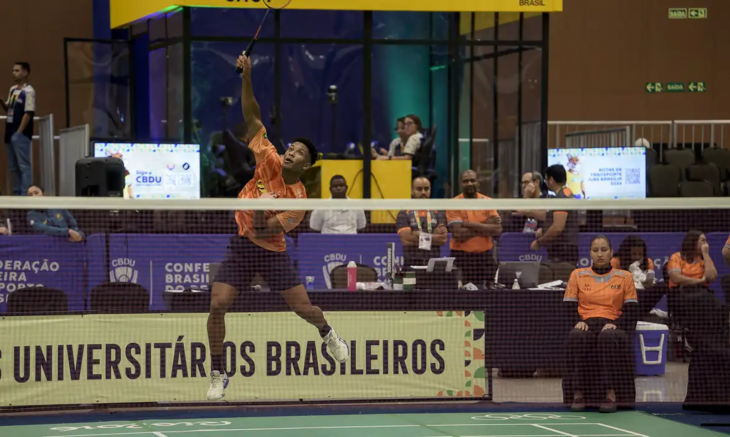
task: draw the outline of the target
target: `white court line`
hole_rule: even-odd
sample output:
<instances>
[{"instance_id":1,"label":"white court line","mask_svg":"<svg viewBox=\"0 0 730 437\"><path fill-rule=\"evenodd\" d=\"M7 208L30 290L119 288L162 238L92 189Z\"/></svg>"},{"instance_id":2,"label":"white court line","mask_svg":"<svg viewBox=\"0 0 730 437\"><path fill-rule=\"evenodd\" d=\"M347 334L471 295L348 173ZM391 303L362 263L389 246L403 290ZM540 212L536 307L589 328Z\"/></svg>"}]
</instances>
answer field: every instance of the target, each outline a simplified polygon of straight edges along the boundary
<instances>
[{"instance_id":1,"label":"white court line","mask_svg":"<svg viewBox=\"0 0 730 437\"><path fill-rule=\"evenodd\" d=\"M564 432L550 428L546 426L535 424L531 424L532 426L552 432L556 433L560 435L571 437L577 437L576 435Z\"/></svg>"},{"instance_id":2,"label":"white court line","mask_svg":"<svg viewBox=\"0 0 730 437\"><path fill-rule=\"evenodd\" d=\"M220 432L227 432L250 431L254 432L261 431L275 431L298 430L334 429L366 429L389 428L406 428L423 427L420 425L373 425L371 426L341 426L319 427L296 427L274 428L259 428L237 429L209 429L187 430L176 431L172 430L165 430L167 434L179 433ZM151 434L156 435L155 431L144 431L142 432L108 433L98 434L65 435L45 436L46 437L101 437L108 436L131 435L144 435Z\"/></svg>"},{"instance_id":3,"label":"white court line","mask_svg":"<svg viewBox=\"0 0 730 437\"><path fill-rule=\"evenodd\" d=\"M581 437L625 437L628 435L639 437L649 437L644 435L600 423L549 423L545 424L523 423L468 423L466 424L435 424L413 425L386 425L352 426L298 427L268 428L226 429L208 429L186 430L165 430L165 434L203 433L226 432L241 432L245 431L252 432L330 429L376 429L399 428L419 428L456 427L493 426L533 426L550 430L565 436L574 436L574 434L570 434L547 428L547 426L579 425L583 426L590 425L597 425L625 433L619 435L611 434L581 435ZM144 431L140 432L105 433L99 434L62 435L46 436L44 437L97 437L118 436L141 435L153 435L157 437L165 437L165 435L155 431ZM493 435L490 437L527 437L529 436L509 436ZM542 435L529 437L547 437Z\"/></svg>"},{"instance_id":4,"label":"white court line","mask_svg":"<svg viewBox=\"0 0 730 437\"><path fill-rule=\"evenodd\" d=\"M639 437L648 437L648 436L630 431L616 427L599 423L597 425L605 427L611 429L623 432L628 434L631 435Z\"/></svg>"},{"instance_id":5,"label":"white court line","mask_svg":"<svg viewBox=\"0 0 730 437\"><path fill-rule=\"evenodd\" d=\"M427 427L455 427L478 426L527 426L536 425L532 423L526 422L524 423L479 423L457 424L439 424L421 425ZM549 426L572 425L600 425L596 423L547 423L545 424L540 424L543 426Z\"/></svg>"}]
</instances>

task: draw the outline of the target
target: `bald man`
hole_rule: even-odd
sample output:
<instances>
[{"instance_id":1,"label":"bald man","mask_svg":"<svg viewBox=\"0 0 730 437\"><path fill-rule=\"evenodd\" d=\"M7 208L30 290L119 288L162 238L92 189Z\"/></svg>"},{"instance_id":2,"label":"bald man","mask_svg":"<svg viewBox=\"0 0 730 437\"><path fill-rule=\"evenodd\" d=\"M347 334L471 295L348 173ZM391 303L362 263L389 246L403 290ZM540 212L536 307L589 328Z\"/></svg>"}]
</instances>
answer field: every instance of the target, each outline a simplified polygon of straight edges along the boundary
<instances>
[{"instance_id":1,"label":"bald man","mask_svg":"<svg viewBox=\"0 0 730 437\"><path fill-rule=\"evenodd\" d=\"M425 210L417 211L407 210L399 212L396 222L399 236L403 246L403 253L405 268L410 270L410 266L426 266L431 258L441 258L441 247L446 244L448 238L447 221L445 211ZM431 183L426 177L416 177L412 183L412 199L427 199L431 197Z\"/></svg>"},{"instance_id":2,"label":"bald man","mask_svg":"<svg viewBox=\"0 0 730 437\"><path fill-rule=\"evenodd\" d=\"M451 247L451 254L462 273L462 283L471 283L478 286L494 282L496 271L496 261L492 253L493 243L492 238L500 236L502 232L501 218L496 210L479 210L447 211L448 226L452 234ZM477 199L489 201L489 197L479 193L479 183L476 173L472 170L465 170L460 177L462 192L456 199Z\"/></svg>"}]
</instances>

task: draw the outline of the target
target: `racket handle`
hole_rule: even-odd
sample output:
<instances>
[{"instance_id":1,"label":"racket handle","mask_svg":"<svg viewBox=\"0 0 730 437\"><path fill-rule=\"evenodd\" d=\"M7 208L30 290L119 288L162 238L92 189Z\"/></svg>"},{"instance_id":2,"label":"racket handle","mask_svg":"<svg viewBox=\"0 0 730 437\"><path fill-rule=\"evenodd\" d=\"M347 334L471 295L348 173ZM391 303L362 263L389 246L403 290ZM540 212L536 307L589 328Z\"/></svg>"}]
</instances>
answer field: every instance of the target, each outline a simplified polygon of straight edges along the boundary
<instances>
[{"instance_id":1,"label":"racket handle","mask_svg":"<svg viewBox=\"0 0 730 437\"><path fill-rule=\"evenodd\" d=\"M257 40L253 39L248 46L244 52L245 55L250 58L253 49L255 45ZM244 71L240 67L236 67L236 73L240 75Z\"/></svg>"}]
</instances>

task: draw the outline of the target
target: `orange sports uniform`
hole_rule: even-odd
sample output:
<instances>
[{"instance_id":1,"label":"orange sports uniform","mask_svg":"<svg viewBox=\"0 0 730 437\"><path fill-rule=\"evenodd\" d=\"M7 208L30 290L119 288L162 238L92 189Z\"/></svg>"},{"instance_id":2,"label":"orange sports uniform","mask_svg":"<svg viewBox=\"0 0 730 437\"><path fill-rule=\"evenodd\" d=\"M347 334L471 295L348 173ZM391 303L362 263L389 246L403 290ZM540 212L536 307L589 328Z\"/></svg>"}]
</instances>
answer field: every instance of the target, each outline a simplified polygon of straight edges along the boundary
<instances>
[{"instance_id":1,"label":"orange sports uniform","mask_svg":"<svg viewBox=\"0 0 730 437\"><path fill-rule=\"evenodd\" d=\"M621 316L624 303L632 302L638 303L637 294L632 276L628 271L615 269L603 275L596 274L591 268L575 269L571 275L564 296L564 302L578 302L578 311L582 320L593 318L605 318L611 320L616 320Z\"/></svg>"},{"instance_id":2,"label":"orange sports uniform","mask_svg":"<svg viewBox=\"0 0 730 437\"><path fill-rule=\"evenodd\" d=\"M701 279L705 274L705 268L704 261L701 257L697 257L693 262L689 262L683 259L680 253L678 252L672 255L667 265L667 272L668 274L675 271L686 277L694 279ZM670 281L669 282L669 287L677 287L678 285Z\"/></svg>"},{"instance_id":3,"label":"orange sports uniform","mask_svg":"<svg viewBox=\"0 0 730 437\"><path fill-rule=\"evenodd\" d=\"M273 193L278 194L280 198L287 198L294 199L307 197L304 185L299 181L291 185L286 185L282 177L283 160L269 140L266 133L266 129L262 127L256 135L249 143L248 147L255 154L256 166L254 178L248 182L238 195L239 199L255 199L266 193ZM281 252L286 251L286 244L283 233L264 239L256 239L253 230L253 211L247 210L239 210L234 214L239 228L239 235L249 238L254 243L259 246L272 251ZM266 219L276 216L287 233L298 226L305 216L305 211L266 211Z\"/></svg>"},{"instance_id":4,"label":"orange sports uniform","mask_svg":"<svg viewBox=\"0 0 730 437\"><path fill-rule=\"evenodd\" d=\"M473 222L485 224L490 217L499 215L496 210L448 210L446 216L448 225L465 222ZM450 247L453 250L476 253L482 253L491 250L493 246L492 238L487 236L476 236L466 241L458 242L452 237ZM491 200L490 197L477 193L478 200ZM454 198L457 199L464 199L463 193Z\"/></svg>"},{"instance_id":5,"label":"orange sports uniform","mask_svg":"<svg viewBox=\"0 0 730 437\"><path fill-rule=\"evenodd\" d=\"M613 257L610 262L611 266L615 269L619 269L620 267L620 262L618 258L617 257ZM647 258L647 270L654 270L655 266L651 258Z\"/></svg>"}]
</instances>

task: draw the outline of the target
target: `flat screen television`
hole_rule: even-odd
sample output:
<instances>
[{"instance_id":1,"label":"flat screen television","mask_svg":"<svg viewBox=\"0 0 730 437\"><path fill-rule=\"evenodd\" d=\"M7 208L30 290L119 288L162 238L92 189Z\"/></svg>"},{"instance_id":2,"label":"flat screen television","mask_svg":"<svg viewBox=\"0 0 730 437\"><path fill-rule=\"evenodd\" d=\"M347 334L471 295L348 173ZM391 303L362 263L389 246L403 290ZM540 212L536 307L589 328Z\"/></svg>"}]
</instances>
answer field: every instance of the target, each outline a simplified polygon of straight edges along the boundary
<instances>
[{"instance_id":1,"label":"flat screen television","mask_svg":"<svg viewBox=\"0 0 730 437\"><path fill-rule=\"evenodd\" d=\"M548 150L548 165L560 164L565 167L567 175L567 185L578 199L639 199L646 198L646 149L642 147L612 147L610 148L592 148L552 149Z\"/></svg>"},{"instance_id":2,"label":"flat screen television","mask_svg":"<svg viewBox=\"0 0 730 437\"><path fill-rule=\"evenodd\" d=\"M124 197L134 199L200 199L200 146L196 144L159 144L137 143L94 143L94 158L113 157L121 159L125 166L125 185Z\"/></svg>"}]
</instances>

